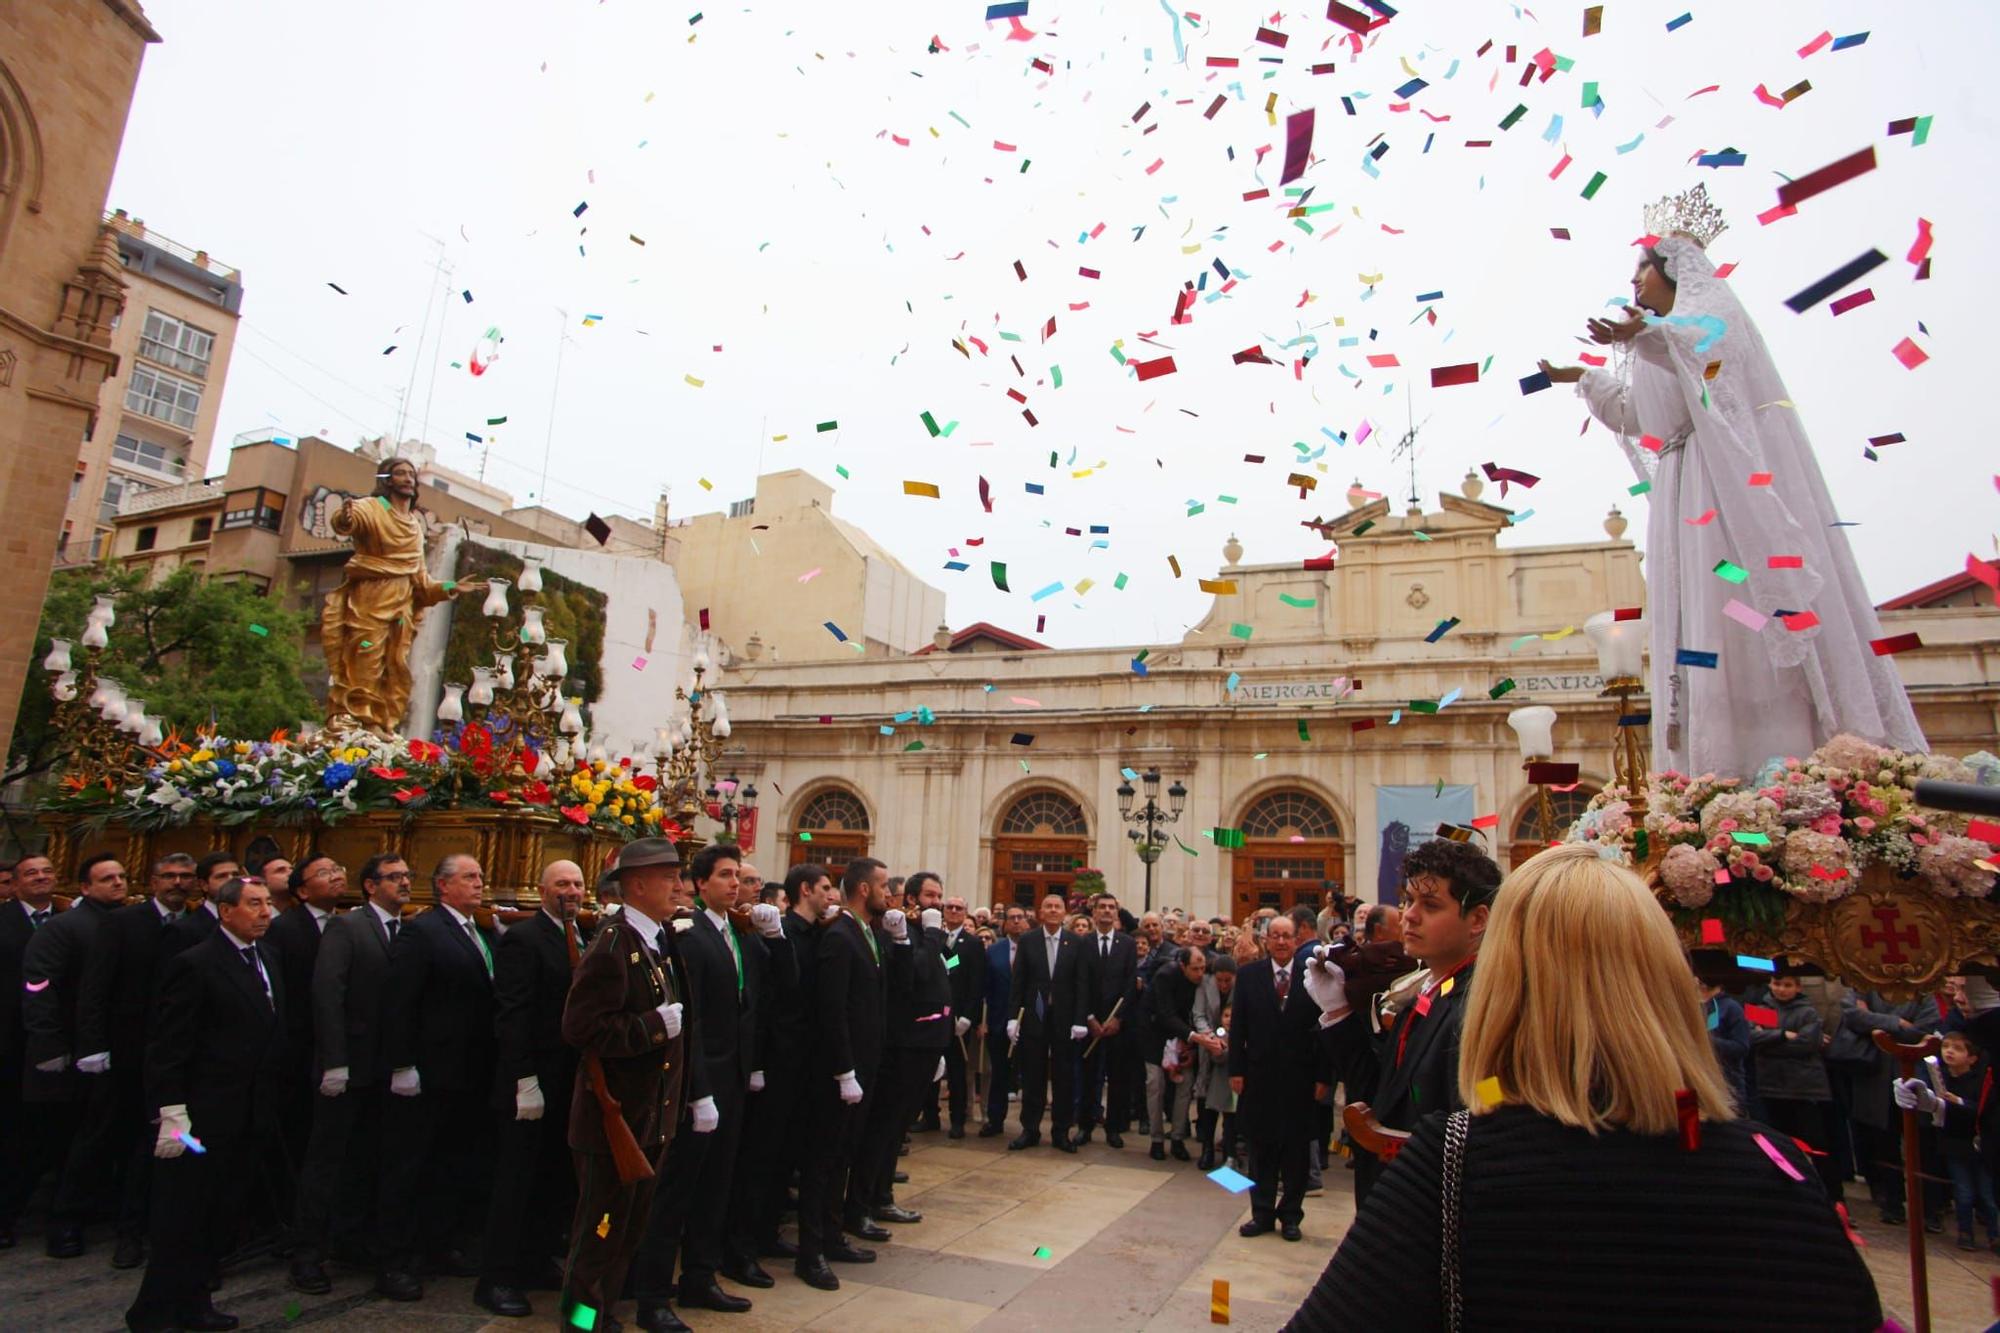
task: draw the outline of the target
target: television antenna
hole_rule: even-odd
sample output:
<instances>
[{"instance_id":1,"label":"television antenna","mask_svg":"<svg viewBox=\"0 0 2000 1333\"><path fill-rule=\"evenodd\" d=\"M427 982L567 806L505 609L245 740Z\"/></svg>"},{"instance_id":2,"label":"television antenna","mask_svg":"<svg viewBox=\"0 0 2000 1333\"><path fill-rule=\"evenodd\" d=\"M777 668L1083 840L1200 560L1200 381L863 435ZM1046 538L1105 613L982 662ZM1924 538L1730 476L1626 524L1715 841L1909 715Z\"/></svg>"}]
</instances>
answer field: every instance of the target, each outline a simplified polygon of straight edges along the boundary
<instances>
[{"instance_id":1,"label":"television antenna","mask_svg":"<svg viewBox=\"0 0 2000 1333\"><path fill-rule=\"evenodd\" d=\"M1413 404L1410 411L1410 423L1405 432L1392 449L1391 462L1407 456L1410 475L1410 504L1415 511L1421 511L1422 501L1418 487L1416 449L1416 442L1421 429L1432 418L1428 414L1424 423L1413 422ZM1411 404L1408 394L1408 385L1406 381L1406 404Z\"/></svg>"}]
</instances>

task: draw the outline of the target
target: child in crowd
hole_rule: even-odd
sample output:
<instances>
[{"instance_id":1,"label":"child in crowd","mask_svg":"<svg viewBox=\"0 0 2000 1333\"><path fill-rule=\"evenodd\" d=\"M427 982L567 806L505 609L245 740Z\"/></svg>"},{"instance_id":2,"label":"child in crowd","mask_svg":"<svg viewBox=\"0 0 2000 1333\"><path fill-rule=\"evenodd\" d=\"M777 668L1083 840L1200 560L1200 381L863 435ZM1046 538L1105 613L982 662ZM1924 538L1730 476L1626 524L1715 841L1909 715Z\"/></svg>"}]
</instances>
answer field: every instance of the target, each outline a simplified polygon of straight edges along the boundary
<instances>
[{"instance_id":1,"label":"child in crowd","mask_svg":"<svg viewBox=\"0 0 2000 1333\"><path fill-rule=\"evenodd\" d=\"M1797 974L1782 970L1769 981L1768 1006L1746 1006L1758 1091L1771 1127L1802 1141L1811 1149L1829 1200L1837 1205L1843 1203L1842 1174L1831 1156L1828 1116L1832 1090L1822 1054L1823 1021L1813 1003L1802 994Z\"/></svg>"},{"instance_id":2,"label":"child in crowd","mask_svg":"<svg viewBox=\"0 0 2000 1333\"><path fill-rule=\"evenodd\" d=\"M1979 1135L1988 1131L1989 1111L1995 1108L1989 1065L1967 1033L1953 1032L1944 1035L1942 1048L1944 1120L1942 1129L1943 1151L1952 1186L1958 1226L1958 1249L1968 1251L1978 1248L1973 1230L1975 1213L1984 1228L1988 1244L2000 1253L2000 1209L1996 1209L1994 1185L1975 1144Z\"/></svg>"}]
</instances>

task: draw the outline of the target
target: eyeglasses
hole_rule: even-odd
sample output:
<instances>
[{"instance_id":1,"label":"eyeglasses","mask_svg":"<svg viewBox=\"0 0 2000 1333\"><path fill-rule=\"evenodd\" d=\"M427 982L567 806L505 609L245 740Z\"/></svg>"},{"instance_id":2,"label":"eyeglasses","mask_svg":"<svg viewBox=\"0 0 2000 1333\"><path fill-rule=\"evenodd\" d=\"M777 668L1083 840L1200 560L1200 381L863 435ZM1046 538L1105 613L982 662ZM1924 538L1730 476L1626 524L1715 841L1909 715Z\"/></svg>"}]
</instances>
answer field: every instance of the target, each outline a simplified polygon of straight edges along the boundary
<instances>
[{"instance_id":1,"label":"eyeglasses","mask_svg":"<svg viewBox=\"0 0 2000 1333\"><path fill-rule=\"evenodd\" d=\"M407 870L394 872L384 872L372 877L378 881L405 882L411 880L412 874Z\"/></svg>"}]
</instances>

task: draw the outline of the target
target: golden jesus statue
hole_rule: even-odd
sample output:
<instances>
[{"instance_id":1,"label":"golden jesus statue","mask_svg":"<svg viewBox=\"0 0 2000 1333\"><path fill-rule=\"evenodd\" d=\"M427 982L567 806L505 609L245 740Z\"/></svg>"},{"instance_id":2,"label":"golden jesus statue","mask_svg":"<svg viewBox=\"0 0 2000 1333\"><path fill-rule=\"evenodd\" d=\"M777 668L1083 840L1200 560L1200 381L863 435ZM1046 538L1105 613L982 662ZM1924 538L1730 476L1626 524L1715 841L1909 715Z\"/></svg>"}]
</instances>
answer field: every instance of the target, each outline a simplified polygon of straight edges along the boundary
<instances>
[{"instance_id":1,"label":"golden jesus statue","mask_svg":"<svg viewBox=\"0 0 2000 1333\"><path fill-rule=\"evenodd\" d=\"M342 585L327 596L322 613L322 641L330 676L328 727L334 731L362 728L389 739L400 735L413 687L408 656L424 609L458 594L485 591L485 583L440 583L430 578L425 561L423 516L417 504L418 468L408 459L391 458L378 469L374 495L345 500L330 519L334 532L351 540L353 548Z\"/></svg>"}]
</instances>

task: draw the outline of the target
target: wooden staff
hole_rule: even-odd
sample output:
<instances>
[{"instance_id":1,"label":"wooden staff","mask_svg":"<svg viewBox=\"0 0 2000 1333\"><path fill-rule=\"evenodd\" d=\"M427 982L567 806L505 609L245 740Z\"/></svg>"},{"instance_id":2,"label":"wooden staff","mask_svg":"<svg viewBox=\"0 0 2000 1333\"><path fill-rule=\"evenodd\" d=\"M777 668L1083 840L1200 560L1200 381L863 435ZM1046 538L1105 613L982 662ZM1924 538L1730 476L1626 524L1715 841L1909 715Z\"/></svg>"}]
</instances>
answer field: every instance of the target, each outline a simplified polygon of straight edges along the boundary
<instances>
[{"instance_id":1,"label":"wooden staff","mask_svg":"<svg viewBox=\"0 0 2000 1333\"><path fill-rule=\"evenodd\" d=\"M1903 1167L1915 1333L1931 1333L1927 1274L1918 1111L1905 1109L1902 1113ZM1871 1034L1875 1045L1895 1058L1903 1078L1915 1078L1918 1064L1941 1049L1941 1040L1935 1035L1926 1035L1921 1042L1914 1044L1899 1043L1890 1033L1878 1030Z\"/></svg>"},{"instance_id":2,"label":"wooden staff","mask_svg":"<svg viewBox=\"0 0 2000 1333\"><path fill-rule=\"evenodd\" d=\"M1025 1015L1025 1004L1017 1012L1014 1022L1014 1031L1018 1034L1020 1025ZM1018 1043L1018 1035L1009 1041L1009 1054L1011 1058Z\"/></svg>"},{"instance_id":3,"label":"wooden staff","mask_svg":"<svg viewBox=\"0 0 2000 1333\"><path fill-rule=\"evenodd\" d=\"M1092 1038L1084 1053L1086 1060L1092 1054L1103 1037L1104 1033L1100 1024L1100 1032ZM1116 1019L1122 1006L1124 997L1122 995L1114 1004L1113 1008L1104 1020L1106 1024Z\"/></svg>"},{"instance_id":4,"label":"wooden staff","mask_svg":"<svg viewBox=\"0 0 2000 1333\"><path fill-rule=\"evenodd\" d=\"M1390 1162L1410 1138L1410 1132L1385 1128L1375 1118L1371 1108L1367 1103L1351 1102L1343 1108L1343 1123L1355 1143L1385 1163Z\"/></svg>"}]
</instances>

